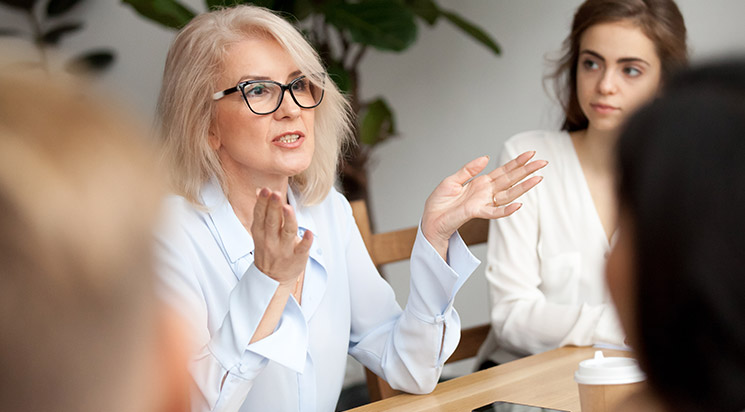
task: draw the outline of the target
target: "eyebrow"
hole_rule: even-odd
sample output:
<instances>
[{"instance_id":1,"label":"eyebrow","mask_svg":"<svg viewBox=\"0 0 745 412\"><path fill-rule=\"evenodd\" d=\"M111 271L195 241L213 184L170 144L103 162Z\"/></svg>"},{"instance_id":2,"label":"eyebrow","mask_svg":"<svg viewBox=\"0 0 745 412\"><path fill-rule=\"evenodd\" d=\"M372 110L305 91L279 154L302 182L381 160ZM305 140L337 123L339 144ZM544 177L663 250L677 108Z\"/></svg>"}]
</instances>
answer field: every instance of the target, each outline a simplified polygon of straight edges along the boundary
<instances>
[{"instance_id":1,"label":"eyebrow","mask_svg":"<svg viewBox=\"0 0 745 412\"><path fill-rule=\"evenodd\" d=\"M251 75L244 75L240 78L239 82L241 82L249 80L272 80L271 78L267 76ZM296 70L288 75L288 79L289 78L293 79L296 78L300 76L302 72L300 70Z\"/></svg>"},{"instance_id":2,"label":"eyebrow","mask_svg":"<svg viewBox=\"0 0 745 412\"><path fill-rule=\"evenodd\" d=\"M651 64L645 60L637 57L624 57L617 59L617 63L642 63L648 66L651 66ZM585 50L580 51L580 55L585 54L589 54L604 62L607 60L603 56L596 52L588 49L583 49Z\"/></svg>"}]
</instances>

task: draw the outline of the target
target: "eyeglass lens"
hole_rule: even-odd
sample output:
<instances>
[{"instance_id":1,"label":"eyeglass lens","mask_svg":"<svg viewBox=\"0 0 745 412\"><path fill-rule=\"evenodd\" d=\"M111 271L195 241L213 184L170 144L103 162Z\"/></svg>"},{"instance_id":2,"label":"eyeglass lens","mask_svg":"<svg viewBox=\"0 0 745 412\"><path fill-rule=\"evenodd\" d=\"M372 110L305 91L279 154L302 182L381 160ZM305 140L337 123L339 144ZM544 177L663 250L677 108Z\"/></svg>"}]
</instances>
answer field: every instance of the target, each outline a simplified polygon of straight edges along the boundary
<instances>
[{"instance_id":1,"label":"eyeglass lens","mask_svg":"<svg viewBox=\"0 0 745 412\"><path fill-rule=\"evenodd\" d=\"M279 107L283 94L282 85L272 81L256 81L246 84L243 88L243 93L251 109L258 113L270 113L274 111ZM289 91L297 104L303 108L312 108L319 104L323 94L321 89L304 76L292 81L288 86Z\"/></svg>"}]
</instances>

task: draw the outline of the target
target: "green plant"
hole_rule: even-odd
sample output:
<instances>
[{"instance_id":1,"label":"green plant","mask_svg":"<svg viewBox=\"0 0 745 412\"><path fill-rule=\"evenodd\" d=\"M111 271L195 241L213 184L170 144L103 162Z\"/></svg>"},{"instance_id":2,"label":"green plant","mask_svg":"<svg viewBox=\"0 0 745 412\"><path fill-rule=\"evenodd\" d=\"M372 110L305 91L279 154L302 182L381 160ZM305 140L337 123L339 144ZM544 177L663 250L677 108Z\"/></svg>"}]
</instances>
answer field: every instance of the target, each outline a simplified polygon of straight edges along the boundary
<instances>
[{"instance_id":1,"label":"green plant","mask_svg":"<svg viewBox=\"0 0 745 412\"><path fill-rule=\"evenodd\" d=\"M501 53L498 44L483 30L452 11L440 8L434 0L266 0L257 1L205 0L207 9L239 3L250 3L282 12L302 31L321 56L333 80L348 95L357 118L356 138L358 143L347 155L342 172L342 183L345 193L350 199L367 198L367 163L372 147L396 134L395 117L389 105L383 97L376 97L368 101L359 101L359 65L370 46L379 50L398 52L405 50L414 43L417 37L417 19L431 26L443 19L453 24L463 32L495 54ZM186 24L196 13L176 0L123 0L143 16L168 27L179 28Z\"/></svg>"},{"instance_id":2,"label":"green plant","mask_svg":"<svg viewBox=\"0 0 745 412\"><path fill-rule=\"evenodd\" d=\"M0 36L11 36L29 39L35 46L39 52L40 58L38 62L18 62L28 67L39 67L49 71L49 63L47 48L57 46L63 37L78 31L83 28L83 23L66 17L70 12L81 0L51 0L47 1L29 0L0 0L0 4L13 8L22 12L26 15L30 28L30 32L7 28L0 28ZM73 58L65 64L66 69L73 72L97 72L106 68L114 61L114 55L112 51L105 49L95 49L87 52Z\"/></svg>"}]
</instances>

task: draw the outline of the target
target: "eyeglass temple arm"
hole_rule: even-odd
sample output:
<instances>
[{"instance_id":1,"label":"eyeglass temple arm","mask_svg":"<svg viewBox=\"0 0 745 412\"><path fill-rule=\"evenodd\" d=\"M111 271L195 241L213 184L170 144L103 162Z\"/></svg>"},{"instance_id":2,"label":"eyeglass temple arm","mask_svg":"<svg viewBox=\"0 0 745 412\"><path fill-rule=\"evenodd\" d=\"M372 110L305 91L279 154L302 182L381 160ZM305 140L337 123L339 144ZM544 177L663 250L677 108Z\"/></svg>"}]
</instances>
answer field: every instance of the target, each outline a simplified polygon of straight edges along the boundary
<instances>
[{"instance_id":1,"label":"eyeglass temple arm","mask_svg":"<svg viewBox=\"0 0 745 412\"><path fill-rule=\"evenodd\" d=\"M240 89L237 86L235 87L218 92L212 95L213 100L218 100L222 98L223 97L236 92Z\"/></svg>"}]
</instances>

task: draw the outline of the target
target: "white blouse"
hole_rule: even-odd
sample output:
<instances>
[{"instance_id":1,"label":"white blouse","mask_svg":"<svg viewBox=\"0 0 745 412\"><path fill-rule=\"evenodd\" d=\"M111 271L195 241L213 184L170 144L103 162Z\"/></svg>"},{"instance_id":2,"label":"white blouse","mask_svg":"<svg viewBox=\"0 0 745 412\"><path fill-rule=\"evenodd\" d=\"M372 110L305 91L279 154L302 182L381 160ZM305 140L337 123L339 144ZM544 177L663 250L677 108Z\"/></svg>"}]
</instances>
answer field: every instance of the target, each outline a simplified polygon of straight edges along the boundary
<instances>
[{"instance_id":1,"label":"white blouse","mask_svg":"<svg viewBox=\"0 0 745 412\"><path fill-rule=\"evenodd\" d=\"M533 131L514 136L505 143L499 162L503 163L528 150L536 150L536 157L550 161L542 172L545 181L519 199L524 206L508 219L493 220L490 224L486 271L491 305L490 316L493 332L481 349L481 354L499 363L566 345L591 345L597 343L623 345L625 337L607 291L604 272L610 245L597 212L569 134L565 132Z\"/></svg>"},{"instance_id":2,"label":"white blouse","mask_svg":"<svg viewBox=\"0 0 745 412\"><path fill-rule=\"evenodd\" d=\"M414 393L427 393L436 385L444 362L457 346L460 334L460 320L452 305L455 294L478 264L456 232L449 242L449 266L419 232L411 258L411 292L405 310L400 308L389 285L380 276L370 259L345 198L333 189L321 204L309 207L298 207L293 194L288 192L289 203L296 211L300 236L306 229L314 233L300 305L290 297L276 329L269 337L248 344L278 284L253 266L253 241L236 216L218 184L213 180L202 189L203 210L176 196L169 198L166 208L170 222L158 237L159 274L163 297L192 321L198 350L190 367L196 384L192 404L195 411L334 411L342 385L348 353L386 380L395 388Z\"/></svg>"}]
</instances>

